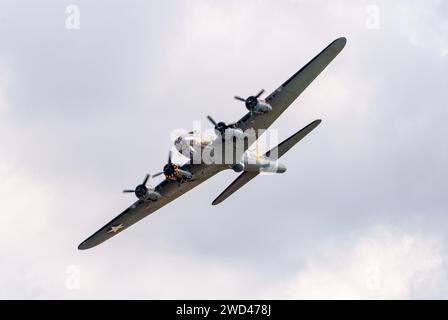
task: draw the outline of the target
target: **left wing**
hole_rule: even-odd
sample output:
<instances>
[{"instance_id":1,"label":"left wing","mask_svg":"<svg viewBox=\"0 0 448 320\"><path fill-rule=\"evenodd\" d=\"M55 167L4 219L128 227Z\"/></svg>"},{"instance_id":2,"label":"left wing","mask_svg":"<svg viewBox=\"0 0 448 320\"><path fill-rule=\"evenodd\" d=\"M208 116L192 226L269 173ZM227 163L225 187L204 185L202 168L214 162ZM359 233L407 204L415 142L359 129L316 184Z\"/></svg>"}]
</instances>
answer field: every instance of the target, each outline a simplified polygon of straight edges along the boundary
<instances>
[{"instance_id":1,"label":"left wing","mask_svg":"<svg viewBox=\"0 0 448 320\"><path fill-rule=\"evenodd\" d=\"M192 165L186 164L181 168L191 172L197 177L193 180L180 184L176 181L164 180L154 189L163 196L157 201L142 201L140 200L136 202L80 244L77 249L84 250L94 247L111 238L147 216L151 214L187 192L226 168L225 166L216 166Z\"/></svg>"}]
</instances>

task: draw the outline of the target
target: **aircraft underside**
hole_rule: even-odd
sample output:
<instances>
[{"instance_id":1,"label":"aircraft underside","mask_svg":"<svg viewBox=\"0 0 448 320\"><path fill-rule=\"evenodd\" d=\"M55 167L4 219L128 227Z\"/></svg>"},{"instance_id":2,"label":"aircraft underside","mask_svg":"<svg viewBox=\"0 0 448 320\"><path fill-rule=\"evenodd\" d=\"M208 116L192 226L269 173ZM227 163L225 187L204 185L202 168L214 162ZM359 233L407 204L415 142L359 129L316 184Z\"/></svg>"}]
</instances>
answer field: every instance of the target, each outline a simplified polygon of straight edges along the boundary
<instances>
[{"instance_id":1,"label":"aircraft underside","mask_svg":"<svg viewBox=\"0 0 448 320\"><path fill-rule=\"evenodd\" d=\"M277 173L282 173L286 172L286 166L278 161L281 157L319 125L321 120L314 121L268 151L262 154L248 150L250 146L260 138L260 133L269 128L272 124L296 99L345 47L346 38L339 38L334 41L320 53L264 99L260 96L266 91L262 90L255 95L247 98L235 97L238 101L243 101L248 112L238 121L234 123L217 122L211 116L207 116L208 120L212 123L217 137L206 141L192 132L176 139L175 144L176 150L187 157L187 163L182 165L173 163L171 151L162 171L152 176L163 175L165 179L153 188L149 184L150 174L146 175L142 183L132 190L123 190L127 193L134 193L138 200L119 215L105 225L79 245L80 250L89 249L109 239L179 197L223 170L232 170L241 174L211 203L216 205L222 202L262 172Z\"/></svg>"}]
</instances>

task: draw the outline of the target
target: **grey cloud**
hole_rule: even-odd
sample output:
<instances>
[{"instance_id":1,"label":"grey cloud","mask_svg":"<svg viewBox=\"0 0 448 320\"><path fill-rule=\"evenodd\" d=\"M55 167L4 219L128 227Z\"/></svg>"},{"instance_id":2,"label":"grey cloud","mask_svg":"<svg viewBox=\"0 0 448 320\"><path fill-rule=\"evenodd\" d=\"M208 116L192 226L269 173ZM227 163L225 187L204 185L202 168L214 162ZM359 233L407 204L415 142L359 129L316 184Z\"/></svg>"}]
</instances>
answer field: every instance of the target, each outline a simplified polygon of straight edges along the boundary
<instances>
[{"instance_id":1,"label":"grey cloud","mask_svg":"<svg viewBox=\"0 0 448 320\"><path fill-rule=\"evenodd\" d=\"M0 12L0 104L0 144L1 202L2 224L12 226L11 231L1 235L1 259L10 262L2 271L2 297L25 298L239 297L284 296L297 276L310 274L307 264L324 242L334 242L331 251L345 248L348 234L354 243L377 224L421 238L424 247L428 235L436 235L441 248L437 255L446 256L446 201L444 195L447 179L445 138L447 59L441 52L446 41L446 6L442 3L422 1L377 2L381 10L381 29L365 29L365 7L371 2L285 1L280 5L265 1L219 3L206 1L165 5L136 0L131 5L122 1L76 1L81 10L81 30L69 31L64 28L64 4L51 1L3 1ZM324 119L321 126L283 158L289 172L280 176L260 177L217 207L209 203L236 177L233 172L224 172L104 245L87 252L76 252L76 244L134 201L119 192L138 183L146 172L158 172L166 159L172 128L190 128L193 120L201 120L205 128L207 113L229 122L244 114L244 107L232 100L233 94L246 95L261 88L273 90L338 35L350 39L345 50L275 125L283 139L318 117ZM66 265L79 265L83 282L79 292L65 289ZM441 275L440 286L432 291L435 297L446 297L446 275ZM330 255L328 266L343 256ZM213 286L200 285L189 291L193 283L209 283ZM113 286L109 279L121 279L120 285ZM132 270L124 276L122 269Z\"/></svg>"}]
</instances>

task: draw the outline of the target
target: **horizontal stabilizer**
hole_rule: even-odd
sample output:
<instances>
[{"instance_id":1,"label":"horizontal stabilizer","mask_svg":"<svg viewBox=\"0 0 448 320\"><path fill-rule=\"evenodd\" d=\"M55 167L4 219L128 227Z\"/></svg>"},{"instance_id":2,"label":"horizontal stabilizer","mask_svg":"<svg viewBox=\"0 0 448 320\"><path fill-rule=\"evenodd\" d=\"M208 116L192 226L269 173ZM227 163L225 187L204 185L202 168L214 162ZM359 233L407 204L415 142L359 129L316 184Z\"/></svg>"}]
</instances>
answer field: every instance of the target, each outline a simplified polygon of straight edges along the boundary
<instances>
[{"instance_id":1,"label":"horizontal stabilizer","mask_svg":"<svg viewBox=\"0 0 448 320\"><path fill-rule=\"evenodd\" d=\"M229 197L229 196L235 192L259 174L259 172L243 172L238 178L233 181L231 185L224 190L212 203L212 205L216 205L220 203Z\"/></svg>"},{"instance_id":2,"label":"horizontal stabilizer","mask_svg":"<svg viewBox=\"0 0 448 320\"><path fill-rule=\"evenodd\" d=\"M266 153L265 156L270 157L272 156L278 159L282 156L320 124L322 120L316 120L311 123L281 143L277 146ZM212 203L212 205L216 205L220 203L226 199L235 192L254 178L260 173L258 172L243 172L240 176L231 183Z\"/></svg>"},{"instance_id":3,"label":"horizontal stabilizer","mask_svg":"<svg viewBox=\"0 0 448 320\"><path fill-rule=\"evenodd\" d=\"M316 120L311 123L281 143L277 146L266 153L265 156L276 160L280 158L296 144L300 141L320 124L322 120Z\"/></svg>"}]
</instances>

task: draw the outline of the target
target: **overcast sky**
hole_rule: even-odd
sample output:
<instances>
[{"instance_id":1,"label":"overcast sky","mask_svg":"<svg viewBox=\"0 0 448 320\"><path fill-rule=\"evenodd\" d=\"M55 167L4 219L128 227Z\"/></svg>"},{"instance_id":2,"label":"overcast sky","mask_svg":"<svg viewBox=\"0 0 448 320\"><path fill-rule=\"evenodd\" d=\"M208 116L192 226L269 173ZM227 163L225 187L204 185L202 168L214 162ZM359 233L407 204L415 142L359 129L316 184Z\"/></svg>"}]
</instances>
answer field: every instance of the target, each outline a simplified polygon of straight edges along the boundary
<instances>
[{"instance_id":1,"label":"overcast sky","mask_svg":"<svg viewBox=\"0 0 448 320\"><path fill-rule=\"evenodd\" d=\"M354 1L172 1L46 1L0 0L0 298L249 298L448 298L448 168L448 107L448 2L432 0ZM341 35L349 39L346 48L274 125L282 140L317 118L324 122L282 159L289 169L284 175L258 177L217 207L210 204L238 174L223 172L116 237L88 251L77 251L77 245L132 203L135 198L120 191L140 183L146 173L160 172L171 144L170 134L174 128L190 129L194 120L201 120L204 128L211 127L204 117L209 114L222 121L236 121L246 112L244 105L232 99L234 95L248 96L263 88L270 93L332 41ZM71 4L80 10L79 29L68 29L66 9Z\"/></svg>"}]
</instances>

